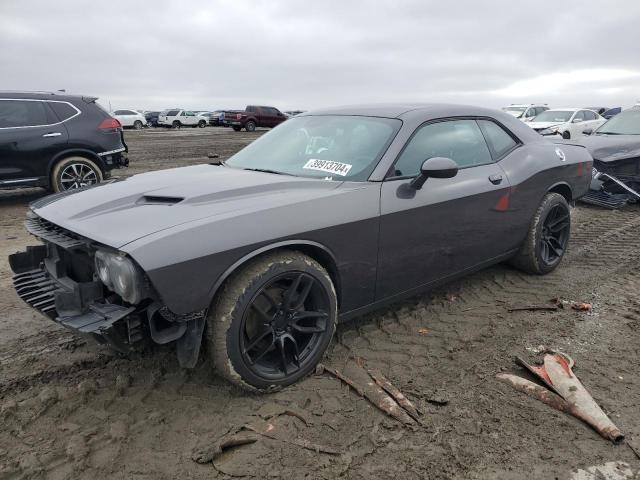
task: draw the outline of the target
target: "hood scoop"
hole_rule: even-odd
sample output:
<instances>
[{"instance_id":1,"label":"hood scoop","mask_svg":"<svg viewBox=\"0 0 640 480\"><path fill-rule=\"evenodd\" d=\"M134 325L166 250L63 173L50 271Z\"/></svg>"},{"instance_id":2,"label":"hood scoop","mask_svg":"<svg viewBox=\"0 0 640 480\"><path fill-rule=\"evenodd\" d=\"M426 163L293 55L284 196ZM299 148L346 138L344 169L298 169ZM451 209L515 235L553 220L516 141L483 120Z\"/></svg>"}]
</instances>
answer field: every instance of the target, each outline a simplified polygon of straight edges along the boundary
<instances>
[{"instance_id":1,"label":"hood scoop","mask_svg":"<svg viewBox=\"0 0 640 480\"><path fill-rule=\"evenodd\" d=\"M164 205L169 206L174 205L184 200L184 197L155 196L151 195L145 195L139 199L135 204L142 205Z\"/></svg>"}]
</instances>

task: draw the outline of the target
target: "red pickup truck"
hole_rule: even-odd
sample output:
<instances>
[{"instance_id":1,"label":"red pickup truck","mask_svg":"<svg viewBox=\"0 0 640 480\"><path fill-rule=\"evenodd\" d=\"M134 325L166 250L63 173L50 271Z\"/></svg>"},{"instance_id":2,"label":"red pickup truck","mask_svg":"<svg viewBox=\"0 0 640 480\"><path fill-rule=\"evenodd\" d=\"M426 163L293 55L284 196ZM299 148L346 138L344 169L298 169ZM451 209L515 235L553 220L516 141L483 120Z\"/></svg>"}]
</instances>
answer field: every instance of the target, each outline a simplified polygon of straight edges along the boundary
<instances>
[{"instance_id":1,"label":"red pickup truck","mask_svg":"<svg viewBox=\"0 0 640 480\"><path fill-rule=\"evenodd\" d=\"M274 107L262 106L256 106L250 105L243 111L237 110L223 111L220 118L222 125L232 127L235 131L239 131L244 128L247 132L252 132L258 127L266 127L271 128L276 126L286 120L287 116Z\"/></svg>"}]
</instances>

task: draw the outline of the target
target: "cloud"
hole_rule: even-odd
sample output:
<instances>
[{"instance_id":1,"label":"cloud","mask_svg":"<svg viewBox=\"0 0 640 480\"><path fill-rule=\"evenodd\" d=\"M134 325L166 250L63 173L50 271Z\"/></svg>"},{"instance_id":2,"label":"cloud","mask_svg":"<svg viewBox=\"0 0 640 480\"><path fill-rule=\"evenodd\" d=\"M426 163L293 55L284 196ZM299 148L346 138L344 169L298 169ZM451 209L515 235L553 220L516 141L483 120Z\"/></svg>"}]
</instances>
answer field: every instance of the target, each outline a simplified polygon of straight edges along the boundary
<instances>
[{"instance_id":1,"label":"cloud","mask_svg":"<svg viewBox=\"0 0 640 480\"><path fill-rule=\"evenodd\" d=\"M620 0L613 4L594 0L564 3L460 0L453 2L415 0L375 1L366 0L305 2L294 0L216 1L212 0L135 2L120 0L105 2L30 0L0 0L0 89L57 90L99 95L103 103L126 108L163 108L177 106L195 109L238 108L250 103L272 104L282 108L312 108L346 103L409 101L461 102L492 106L506 103L543 100L565 104L631 103L640 96L636 73L640 71L639 34L640 1ZM575 81L575 74L590 80Z\"/></svg>"}]
</instances>

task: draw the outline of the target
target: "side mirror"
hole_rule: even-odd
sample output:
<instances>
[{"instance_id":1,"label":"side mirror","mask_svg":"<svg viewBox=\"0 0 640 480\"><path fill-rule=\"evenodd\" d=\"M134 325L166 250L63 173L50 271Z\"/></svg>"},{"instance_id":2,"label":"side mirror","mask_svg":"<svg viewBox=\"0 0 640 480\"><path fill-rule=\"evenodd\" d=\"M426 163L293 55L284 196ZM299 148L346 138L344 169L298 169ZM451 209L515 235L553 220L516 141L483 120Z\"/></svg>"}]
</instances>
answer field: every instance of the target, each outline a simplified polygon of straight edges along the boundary
<instances>
[{"instance_id":1,"label":"side mirror","mask_svg":"<svg viewBox=\"0 0 640 480\"><path fill-rule=\"evenodd\" d=\"M411 181L409 185L416 190L420 190L428 178L451 178L457 175L458 171L458 166L452 159L443 157L434 157L424 161L422 165L420 174Z\"/></svg>"},{"instance_id":2,"label":"side mirror","mask_svg":"<svg viewBox=\"0 0 640 480\"><path fill-rule=\"evenodd\" d=\"M592 128L588 128L584 130L581 132L585 135L591 135L593 133L593 129Z\"/></svg>"}]
</instances>

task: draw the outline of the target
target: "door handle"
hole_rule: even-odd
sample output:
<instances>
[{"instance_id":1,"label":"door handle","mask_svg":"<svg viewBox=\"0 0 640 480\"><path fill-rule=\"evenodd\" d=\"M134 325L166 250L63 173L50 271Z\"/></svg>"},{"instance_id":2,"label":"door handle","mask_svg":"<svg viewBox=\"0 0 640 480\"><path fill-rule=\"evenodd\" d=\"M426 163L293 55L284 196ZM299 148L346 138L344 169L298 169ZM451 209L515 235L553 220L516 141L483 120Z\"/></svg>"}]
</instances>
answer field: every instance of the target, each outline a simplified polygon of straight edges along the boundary
<instances>
[{"instance_id":1,"label":"door handle","mask_svg":"<svg viewBox=\"0 0 640 480\"><path fill-rule=\"evenodd\" d=\"M499 174L495 174L488 177L490 182L495 185L497 185L501 183L503 179L502 175Z\"/></svg>"},{"instance_id":2,"label":"door handle","mask_svg":"<svg viewBox=\"0 0 640 480\"><path fill-rule=\"evenodd\" d=\"M44 138L53 137L57 137L63 135L59 132L51 132L53 133L48 133L43 135Z\"/></svg>"}]
</instances>

